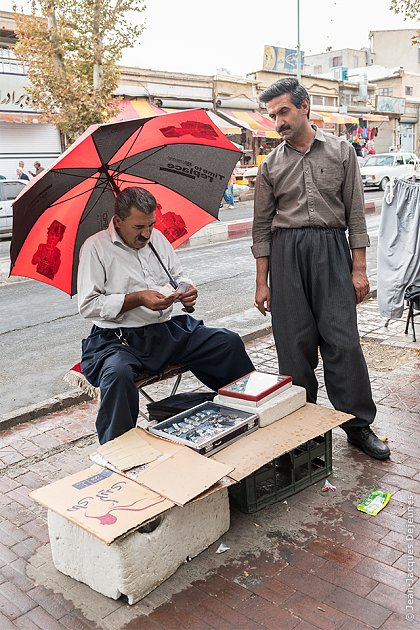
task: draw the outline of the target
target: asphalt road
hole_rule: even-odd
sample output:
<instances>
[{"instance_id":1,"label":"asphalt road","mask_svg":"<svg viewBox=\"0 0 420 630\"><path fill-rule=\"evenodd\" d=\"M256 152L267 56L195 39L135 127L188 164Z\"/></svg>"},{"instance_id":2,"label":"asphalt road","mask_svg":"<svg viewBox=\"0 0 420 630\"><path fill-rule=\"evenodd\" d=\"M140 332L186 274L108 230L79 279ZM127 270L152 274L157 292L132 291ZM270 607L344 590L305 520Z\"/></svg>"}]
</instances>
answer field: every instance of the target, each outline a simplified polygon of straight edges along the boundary
<instances>
[{"instance_id":1,"label":"asphalt road","mask_svg":"<svg viewBox=\"0 0 420 630\"><path fill-rule=\"evenodd\" d=\"M1 395L0 416L26 406L40 402L67 390L69 386L62 380L65 373L80 357L80 341L89 331L91 325L77 314L77 300L52 287L32 280L0 286L0 381ZM225 326L244 334L251 332L268 323L253 306L254 296L254 261L250 252L250 238L178 251L186 274L193 279L199 290L199 299L195 315L210 325ZM368 252L368 271L372 285L376 285L376 250L379 215L367 216L372 245Z\"/></svg>"},{"instance_id":2,"label":"asphalt road","mask_svg":"<svg viewBox=\"0 0 420 630\"><path fill-rule=\"evenodd\" d=\"M253 215L253 201L241 202L236 201L233 209L229 209L225 206L220 210L219 219L223 222L251 218ZM10 247L10 238L5 238L0 236L0 261L8 260ZM372 189L365 191L365 201L375 201L383 198L384 192Z\"/></svg>"}]
</instances>

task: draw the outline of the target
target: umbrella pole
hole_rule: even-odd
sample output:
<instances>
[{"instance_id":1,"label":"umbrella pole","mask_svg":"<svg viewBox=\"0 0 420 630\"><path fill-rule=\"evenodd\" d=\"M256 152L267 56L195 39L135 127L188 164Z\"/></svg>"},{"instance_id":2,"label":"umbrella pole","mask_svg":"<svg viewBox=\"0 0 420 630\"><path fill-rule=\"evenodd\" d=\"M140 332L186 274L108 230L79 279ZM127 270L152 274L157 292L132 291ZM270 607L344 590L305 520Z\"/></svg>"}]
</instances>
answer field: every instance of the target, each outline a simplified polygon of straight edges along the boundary
<instances>
[{"instance_id":1,"label":"umbrella pole","mask_svg":"<svg viewBox=\"0 0 420 630\"><path fill-rule=\"evenodd\" d=\"M178 284L177 283L163 262L160 256L151 242L149 240L149 245L153 253L156 257L159 263L165 272L169 280L170 285L176 290L178 288ZM181 310L183 310L188 313L190 313L194 312L194 308L192 307L185 307Z\"/></svg>"}]
</instances>

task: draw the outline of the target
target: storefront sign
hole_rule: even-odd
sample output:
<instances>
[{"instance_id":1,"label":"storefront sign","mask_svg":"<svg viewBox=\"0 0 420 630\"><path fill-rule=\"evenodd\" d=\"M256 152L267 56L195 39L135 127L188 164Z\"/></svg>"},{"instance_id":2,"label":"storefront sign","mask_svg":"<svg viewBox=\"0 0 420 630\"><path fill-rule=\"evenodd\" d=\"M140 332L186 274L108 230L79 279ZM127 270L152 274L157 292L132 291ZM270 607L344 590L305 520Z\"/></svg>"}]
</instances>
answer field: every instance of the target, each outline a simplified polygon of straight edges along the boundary
<instances>
[{"instance_id":1,"label":"storefront sign","mask_svg":"<svg viewBox=\"0 0 420 630\"><path fill-rule=\"evenodd\" d=\"M33 113L34 109L30 97L25 88L29 87L30 83L27 77L23 75L14 75L0 74L0 111L23 112Z\"/></svg>"},{"instance_id":2,"label":"storefront sign","mask_svg":"<svg viewBox=\"0 0 420 630\"><path fill-rule=\"evenodd\" d=\"M376 112L389 112L399 114L404 114L405 110L405 99L403 98L388 96L376 95Z\"/></svg>"}]
</instances>

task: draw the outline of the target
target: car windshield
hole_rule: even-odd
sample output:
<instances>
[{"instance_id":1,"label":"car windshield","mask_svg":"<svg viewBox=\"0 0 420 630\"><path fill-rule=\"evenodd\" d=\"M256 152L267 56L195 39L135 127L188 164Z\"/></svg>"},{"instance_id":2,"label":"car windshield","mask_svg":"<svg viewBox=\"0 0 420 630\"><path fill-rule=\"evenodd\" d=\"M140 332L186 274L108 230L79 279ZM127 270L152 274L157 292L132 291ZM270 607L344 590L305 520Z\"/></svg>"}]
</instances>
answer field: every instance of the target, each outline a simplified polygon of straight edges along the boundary
<instances>
[{"instance_id":1,"label":"car windshield","mask_svg":"<svg viewBox=\"0 0 420 630\"><path fill-rule=\"evenodd\" d=\"M15 199L24 187L26 183L16 182L8 182L0 181L0 197L3 201L5 200L9 201Z\"/></svg>"},{"instance_id":2,"label":"car windshield","mask_svg":"<svg viewBox=\"0 0 420 630\"><path fill-rule=\"evenodd\" d=\"M391 166L393 165L394 157L392 156L386 156L376 155L378 156L374 156L367 158L367 159L363 166L365 167L382 166Z\"/></svg>"}]
</instances>

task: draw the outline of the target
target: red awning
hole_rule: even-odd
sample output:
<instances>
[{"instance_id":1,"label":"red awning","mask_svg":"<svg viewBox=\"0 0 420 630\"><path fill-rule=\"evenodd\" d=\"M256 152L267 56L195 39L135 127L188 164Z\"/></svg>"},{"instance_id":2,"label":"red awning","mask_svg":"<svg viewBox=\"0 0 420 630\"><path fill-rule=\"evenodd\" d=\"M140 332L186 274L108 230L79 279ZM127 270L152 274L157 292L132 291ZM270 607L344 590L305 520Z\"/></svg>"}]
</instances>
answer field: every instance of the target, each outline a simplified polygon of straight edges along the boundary
<instances>
[{"instance_id":1,"label":"red awning","mask_svg":"<svg viewBox=\"0 0 420 630\"><path fill-rule=\"evenodd\" d=\"M139 118L147 118L153 116L166 114L166 111L143 99L134 99L132 100L124 99L119 102L119 113L113 118L112 122L116 122L124 120L129 120Z\"/></svg>"}]
</instances>

